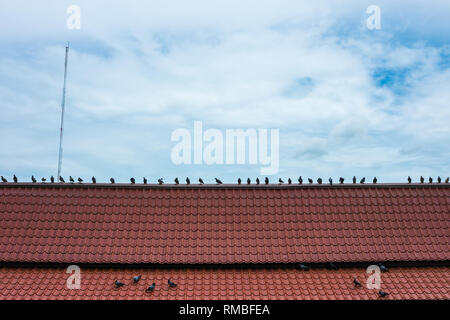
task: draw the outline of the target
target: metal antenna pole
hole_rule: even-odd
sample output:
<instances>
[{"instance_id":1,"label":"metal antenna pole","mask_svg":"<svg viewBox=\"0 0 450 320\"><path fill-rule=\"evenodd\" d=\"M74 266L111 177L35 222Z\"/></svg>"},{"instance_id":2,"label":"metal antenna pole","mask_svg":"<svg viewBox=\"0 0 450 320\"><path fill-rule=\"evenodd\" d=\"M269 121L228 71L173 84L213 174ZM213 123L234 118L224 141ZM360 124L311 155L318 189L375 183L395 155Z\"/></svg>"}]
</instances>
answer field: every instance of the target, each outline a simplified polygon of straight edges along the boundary
<instances>
[{"instance_id":1,"label":"metal antenna pole","mask_svg":"<svg viewBox=\"0 0 450 320\"><path fill-rule=\"evenodd\" d=\"M61 116L60 137L59 150L58 169L57 180L59 183L60 179L61 170L62 162L62 154L63 148L62 150L63 134L64 117L65 109L65 105L66 85L67 73L68 57L69 49L69 45L68 43L65 49L65 61L64 78L64 82L62 95L61 112Z\"/></svg>"}]
</instances>

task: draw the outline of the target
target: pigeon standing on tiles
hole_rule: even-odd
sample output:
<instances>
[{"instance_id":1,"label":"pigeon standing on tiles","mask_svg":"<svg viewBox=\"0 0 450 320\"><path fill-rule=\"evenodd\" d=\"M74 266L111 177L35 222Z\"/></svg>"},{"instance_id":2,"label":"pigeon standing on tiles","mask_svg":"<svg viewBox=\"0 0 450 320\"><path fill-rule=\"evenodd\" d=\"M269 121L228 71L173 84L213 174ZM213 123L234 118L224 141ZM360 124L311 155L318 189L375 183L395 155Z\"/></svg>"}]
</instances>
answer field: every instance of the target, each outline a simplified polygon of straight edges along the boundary
<instances>
[{"instance_id":1,"label":"pigeon standing on tiles","mask_svg":"<svg viewBox=\"0 0 450 320\"><path fill-rule=\"evenodd\" d=\"M190 180L187 176L186 180L186 184L189 185L190 185ZM179 183L177 178L175 182L176 182L177 185Z\"/></svg>"},{"instance_id":2,"label":"pigeon standing on tiles","mask_svg":"<svg viewBox=\"0 0 450 320\"><path fill-rule=\"evenodd\" d=\"M302 184L303 182L302 176L301 175L298 179L299 184Z\"/></svg>"},{"instance_id":3,"label":"pigeon standing on tiles","mask_svg":"<svg viewBox=\"0 0 450 320\"><path fill-rule=\"evenodd\" d=\"M96 179L93 175L92 177L92 183L95 184L96 184Z\"/></svg>"},{"instance_id":4,"label":"pigeon standing on tiles","mask_svg":"<svg viewBox=\"0 0 450 320\"><path fill-rule=\"evenodd\" d=\"M422 175L420 178L420 183L424 183L424 178Z\"/></svg>"},{"instance_id":5,"label":"pigeon standing on tiles","mask_svg":"<svg viewBox=\"0 0 450 320\"><path fill-rule=\"evenodd\" d=\"M204 180L203 182L202 178L199 178L199 182L202 186L204 184Z\"/></svg>"},{"instance_id":6,"label":"pigeon standing on tiles","mask_svg":"<svg viewBox=\"0 0 450 320\"><path fill-rule=\"evenodd\" d=\"M365 182L365 177L364 177L360 180L360 184L364 184Z\"/></svg>"},{"instance_id":7,"label":"pigeon standing on tiles","mask_svg":"<svg viewBox=\"0 0 450 320\"><path fill-rule=\"evenodd\" d=\"M115 182L114 178L110 178L110 180L111 184L115 184Z\"/></svg>"},{"instance_id":8,"label":"pigeon standing on tiles","mask_svg":"<svg viewBox=\"0 0 450 320\"><path fill-rule=\"evenodd\" d=\"M78 180L79 183L82 183L83 181L83 179L79 177Z\"/></svg>"},{"instance_id":9,"label":"pigeon standing on tiles","mask_svg":"<svg viewBox=\"0 0 450 320\"><path fill-rule=\"evenodd\" d=\"M383 298L389 295L390 294L381 290L377 293L379 293L379 296Z\"/></svg>"},{"instance_id":10,"label":"pigeon standing on tiles","mask_svg":"<svg viewBox=\"0 0 450 320\"><path fill-rule=\"evenodd\" d=\"M411 184L412 180L410 176L408 176L408 180L407 178L408 182L408 184Z\"/></svg>"},{"instance_id":11,"label":"pigeon standing on tiles","mask_svg":"<svg viewBox=\"0 0 450 320\"><path fill-rule=\"evenodd\" d=\"M218 184L222 184L222 181L220 179L216 178L215 177L215 182Z\"/></svg>"},{"instance_id":12,"label":"pigeon standing on tiles","mask_svg":"<svg viewBox=\"0 0 450 320\"><path fill-rule=\"evenodd\" d=\"M135 283L139 282L140 278L141 280L141 275L137 275L139 276L134 276L133 279L134 284Z\"/></svg>"},{"instance_id":13,"label":"pigeon standing on tiles","mask_svg":"<svg viewBox=\"0 0 450 320\"><path fill-rule=\"evenodd\" d=\"M37 181L35 177L34 176L33 174L31 178L31 179L33 183L36 183Z\"/></svg>"},{"instance_id":14,"label":"pigeon standing on tiles","mask_svg":"<svg viewBox=\"0 0 450 320\"><path fill-rule=\"evenodd\" d=\"M309 266L303 264L299 264L298 267L300 270L307 271L309 270Z\"/></svg>"},{"instance_id":15,"label":"pigeon standing on tiles","mask_svg":"<svg viewBox=\"0 0 450 320\"><path fill-rule=\"evenodd\" d=\"M340 184L343 184L345 180L344 180L343 176L342 178L341 176L339 180Z\"/></svg>"},{"instance_id":16,"label":"pigeon standing on tiles","mask_svg":"<svg viewBox=\"0 0 450 320\"><path fill-rule=\"evenodd\" d=\"M269 183L269 178L267 177L265 177L265 184L268 185Z\"/></svg>"},{"instance_id":17,"label":"pigeon standing on tiles","mask_svg":"<svg viewBox=\"0 0 450 320\"><path fill-rule=\"evenodd\" d=\"M333 185L333 181L331 177L328 179L330 185L332 186Z\"/></svg>"},{"instance_id":18,"label":"pigeon standing on tiles","mask_svg":"<svg viewBox=\"0 0 450 320\"><path fill-rule=\"evenodd\" d=\"M259 178L256 178L256 184L259 185L260 183L260 182Z\"/></svg>"},{"instance_id":19,"label":"pigeon standing on tiles","mask_svg":"<svg viewBox=\"0 0 450 320\"><path fill-rule=\"evenodd\" d=\"M318 184L322 184L322 178L318 178L317 181Z\"/></svg>"},{"instance_id":20,"label":"pigeon standing on tiles","mask_svg":"<svg viewBox=\"0 0 450 320\"><path fill-rule=\"evenodd\" d=\"M355 278L353 281L355 287L361 287L361 283Z\"/></svg>"},{"instance_id":21,"label":"pigeon standing on tiles","mask_svg":"<svg viewBox=\"0 0 450 320\"><path fill-rule=\"evenodd\" d=\"M42 183L45 183L46 182L46 178L44 177L41 179Z\"/></svg>"},{"instance_id":22,"label":"pigeon standing on tiles","mask_svg":"<svg viewBox=\"0 0 450 320\"><path fill-rule=\"evenodd\" d=\"M380 263L379 265L381 273L382 272L388 272L389 271L387 267Z\"/></svg>"},{"instance_id":23,"label":"pigeon standing on tiles","mask_svg":"<svg viewBox=\"0 0 450 320\"><path fill-rule=\"evenodd\" d=\"M175 288L176 286L176 284L169 279L168 280L168 284L171 288Z\"/></svg>"},{"instance_id":24,"label":"pigeon standing on tiles","mask_svg":"<svg viewBox=\"0 0 450 320\"><path fill-rule=\"evenodd\" d=\"M308 180L309 184L313 184L313 180L310 178L308 178Z\"/></svg>"},{"instance_id":25,"label":"pigeon standing on tiles","mask_svg":"<svg viewBox=\"0 0 450 320\"><path fill-rule=\"evenodd\" d=\"M164 183L163 178L161 178L157 180L159 185L162 185Z\"/></svg>"},{"instance_id":26,"label":"pigeon standing on tiles","mask_svg":"<svg viewBox=\"0 0 450 320\"><path fill-rule=\"evenodd\" d=\"M61 176L60 175L59 180L61 183L65 183L65 181L63 177Z\"/></svg>"},{"instance_id":27,"label":"pigeon standing on tiles","mask_svg":"<svg viewBox=\"0 0 450 320\"><path fill-rule=\"evenodd\" d=\"M373 179L373 184L377 184L377 179L375 176Z\"/></svg>"},{"instance_id":28,"label":"pigeon standing on tiles","mask_svg":"<svg viewBox=\"0 0 450 320\"><path fill-rule=\"evenodd\" d=\"M279 180L279 184L283 184L284 182L280 177Z\"/></svg>"},{"instance_id":29,"label":"pigeon standing on tiles","mask_svg":"<svg viewBox=\"0 0 450 320\"><path fill-rule=\"evenodd\" d=\"M148 293L153 292L156 286L155 282L154 284L153 282L152 285L147 288L146 291Z\"/></svg>"},{"instance_id":30,"label":"pigeon standing on tiles","mask_svg":"<svg viewBox=\"0 0 450 320\"><path fill-rule=\"evenodd\" d=\"M53 182L54 184L55 180L53 176L52 175L50 179L52 184Z\"/></svg>"},{"instance_id":31,"label":"pigeon standing on tiles","mask_svg":"<svg viewBox=\"0 0 450 320\"><path fill-rule=\"evenodd\" d=\"M239 177L238 179L238 183L240 186L241 182L241 179Z\"/></svg>"},{"instance_id":32,"label":"pigeon standing on tiles","mask_svg":"<svg viewBox=\"0 0 450 320\"><path fill-rule=\"evenodd\" d=\"M293 183L292 182L291 178L288 178L288 183L289 185Z\"/></svg>"},{"instance_id":33,"label":"pigeon standing on tiles","mask_svg":"<svg viewBox=\"0 0 450 320\"><path fill-rule=\"evenodd\" d=\"M433 181L432 177L429 177L429 183L431 184Z\"/></svg>"},{"instance_id":34,"label":"pigeon standing on tiles","mask_svg":"<svg viewBox=\"0 0 450 320\"><path fill-rule=\"evenodd\" d=\"M70 183L74 183L75 182L73 178L74 177L69 176L69 179Z\"/></svg>"},{"instance_id":35,"label":"pigeon standing on tiles","mask_svg":"<svg viewBox=\"0 0 450 320\"><path fill-rule=\"evenodd\" d=\"M7 179L2 176L1 175L1 179L3 183L7 183L8 182Z\"/></svg>"},{"instance_id":36,"label":"pigeon standing on tiles","mask_svg":"<svg viewBox=\"0 0 450 320\"><path fill-rule=\"evenodd\" d=\"M125 285L124 283L118 280L116 280L115 283L114 282L116 288L119 288Z\"/></svg>"},{"instance_id":37,"label":"pigeon standing on tiles","mask_svg":"<svg viewBox=\"0 0 450 320\"><path fill-rule=\"evenodd\" d=\"M131 184L135 184L135 178L133 177L131 178L130 179Z\"/></svg>"},{"instance_id":38,"label":"pigeon standing on tiles","mask_svg":"<svg viewBox=\"0 0 450 320\"><path fill-rule=\"evenodd\" d=\"M445 183L447 183L448 185L450 178L448 176L445 181Z\"/></svg>"},{"instance_id":39,"label":"pigeon standing on tiles","mask_svg":"<svg viewBox=\"0 0 450 320\"><path fill-rule=\"evenodd\" d=\"M144 176L143 178L143 184L146 185L148 181L147 180Z\"/></svg>"},{"instance_id":40,"label":"pigeon standing on tiles","mask_svg":"<svg viewBox=\"0 0 450 320\"><path fill-rule=\"evenodd\" d=\"M441 178L442 177L438 176L437 181L439 183L441 183Z\"/></svg>"},{"instance_id":41,"label":"pigeon standing on tiles","mask_svg":"<svg viewBox=\"0 0 450 320\"><path fill-rule=\"evenodd\" d=\"M249 177L247 180L247 184L250 185L251 183L251 181Z\"/></svg>"},{"instance_id":42,"label":"pigeon standing on tiles","mask_svg":"<svg viewBox=\"0 0 450 320\"><path fill-rule=\"evenodd\" d=\"M175 184L178 185L179 183L179 179L176 177L174 180ZM188 178L186 178L186 182L188 182Z\"/></svg>"},{"instance_id":43,"label":"pigeon standing on tiles","mask_svg":"<svg viewBox=\"0 0 450 320\"><path fill-rule=\"evenodd\" d=\"M353 184L356 184L357 178L356 180L356 176L354 176L352 180Z\"/></svg>"},{"instance_id":44,"label":"pigeon standing on tiles","mask_svg":"<svg viewBox=\"0 0 450 320\"><path fill-rule=\"evenodd\" d=\"M18 181L18 179L16 175L13 175L13 179L14 183L17 183Z\"/></svg>"}]
</instances>

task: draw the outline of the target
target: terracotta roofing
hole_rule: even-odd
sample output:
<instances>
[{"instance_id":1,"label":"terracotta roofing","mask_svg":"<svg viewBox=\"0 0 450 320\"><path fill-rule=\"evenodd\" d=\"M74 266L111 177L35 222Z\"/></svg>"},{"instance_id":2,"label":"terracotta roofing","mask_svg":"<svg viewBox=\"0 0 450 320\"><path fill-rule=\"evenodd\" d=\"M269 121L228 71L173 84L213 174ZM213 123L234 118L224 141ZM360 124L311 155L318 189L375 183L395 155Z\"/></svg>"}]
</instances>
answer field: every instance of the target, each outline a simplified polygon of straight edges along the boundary
<instances>
[{"instance_id":1,"label":"terracotta roofing","mask_svg":"<svg viewBox=\"0 0 450 320\"><path fill-rule=\"evenodd\" d=\"M450 260L449 237L450 189L448 185L410 185L276 186L154 186L30 184L0 184L0 262L126 263L175 263L190 264L327 262L332 261L338 262Z\"/></svg>"},{"instance_id":2,"label":"terracotta roofing","mask_svg":"<svg viewBox=\"0 0 450 320\"><path fill-rule=\"evenodd\" d=\"M449 267L405 268L390 268L389 272L381 273L381 289L390 294L385 298L380 298L376 289L367 289L365 283L368 276L363 268L340 269L336 271L321 269L312 269L306 272L293 269L202 269L192 268L170 269L159 268L153 269L133 269L129 268L101 269L81 268L81 280L80 289L68 289L66 283L69 276L64 268L12 268L2 267L0 271L2 282L0 289L0 300L9 299L90 299L102 300L141 299L181 299L185 300L206 299L246 299L270 300L312 299L316 300L343 299L450 299ZM145 289L154 282L157 284L153 293L145 293ZM177 284L177 288L169 288L166 281L170 279ZM126 285L118 289L113 285L117 279ZM362 288L355 288L353 284L354 277L362 284ZM132 284L132 278L137 275L143 276L138 283Z\"/></svg>"}]
</instances>

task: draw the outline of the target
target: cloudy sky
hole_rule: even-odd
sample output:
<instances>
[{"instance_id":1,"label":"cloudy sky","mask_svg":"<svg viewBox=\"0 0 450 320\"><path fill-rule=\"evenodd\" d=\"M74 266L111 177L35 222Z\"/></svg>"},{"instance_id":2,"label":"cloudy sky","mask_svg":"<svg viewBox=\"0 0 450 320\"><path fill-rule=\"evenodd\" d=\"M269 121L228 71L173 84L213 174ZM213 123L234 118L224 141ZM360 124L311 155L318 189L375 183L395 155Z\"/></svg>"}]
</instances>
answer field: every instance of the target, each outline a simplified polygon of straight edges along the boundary
<instances>
[{"instance_id":1,"label":"cloudy sky","mask_svg":"<svg viewBox=\"0 0 450 320\"><path fill-rule=\"evenodd\" d=\"M275 0L241 1L140 1L49 1L0 0L0 174L10 179L14 172L21 180L57 174L60 110L64 62L64 46L69 40L70 46L62 175L88 179L93 175L103 182L112 177L125 182L132 176L139 178L145 176L152 181L163 176L169 182L175 177L196 179L200 176L210 183L216 176L227 182L260 175L261 164L251 165L175 165L171 159L171 151L177 143L170 140L173 130L184 128L192 132L195 120L202 121L204 129L213 128L225 133L225 129L279 129L279 172L270 179L306 177L377 177L382 182L404 182L407 176L450 176L450 3L446 1L311 1ZM378 5L381 10L381 29L368 30L366 24L368 5ZM81 10L81 29L67 29L67 7L77 4Z\"/></svg>"}]
</instances>

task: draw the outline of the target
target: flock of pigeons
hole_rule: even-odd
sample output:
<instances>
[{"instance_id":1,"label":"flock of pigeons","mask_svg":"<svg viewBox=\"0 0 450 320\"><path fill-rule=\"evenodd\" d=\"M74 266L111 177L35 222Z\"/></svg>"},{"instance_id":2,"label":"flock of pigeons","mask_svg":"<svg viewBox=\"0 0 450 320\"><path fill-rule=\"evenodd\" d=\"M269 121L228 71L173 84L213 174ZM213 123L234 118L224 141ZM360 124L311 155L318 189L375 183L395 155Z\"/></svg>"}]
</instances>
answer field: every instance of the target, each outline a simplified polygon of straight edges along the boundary
<instances>
[{"instance_id":1,"label":"flock of pigeons","mask_svg":"<svg viewBox=\"0 0 450 320\"><path fill-rule=\"evenodd\" d=\"M150 293L153 292L156 286L156 283L152 283L145 291L146 293ZM118 280L115 280L114 285L117 289L118 288L125 286L125 283L122 282ZM133 277L133 282L131 283L135 284L138 283L141 279L142 276L140 275ZM169 279L168 280L168 284L170 288L175 288L176 286L176 284Z\"/></svg>"},{"instance_id":2,"label":"flock of pigeons","mask_svg":"<svg viewBox=\"0 0 450 320\"><path fill-rule=\"evenodd\" d=\"M8 180L4 176L0 176L2 182L7 184ZM297 180L299 185L303 184L303 179L301 175ZM215 181L217 185L223 184L221 180L215 177ZM69 183L75 183L75 179L71 176L69 176ZM159 185L165 184L163 178L157 180ZM59 176L59 183L65 183L64 177ZM259 178L255 178L256 186L262 183ZM133 177L129 179L131 184L135 184L136 182L135 178ZM180 183L178 177L174 179L174 184L179 185ZM265 176L264 184L269 185L269 178ZM18 179L16 175L13 175L13 179L14 183L18 183ZM187 185L191 185L191 180L187 177L185 181ZM339 180L339 184L344 184L344 178L340 176ZM359 182L360 184L364 184L367 178L363 177ZM322 178L317 178L317 184L322 184L323 182ZM32 175L31 180L33 183L37 183L37 179ZM281 185L285 183L280 177L278 180L278 184ZM91 180L93 184L97 184L96 178L93 176ZM425 181L425 179L422 175L420 178L420 182L422 185ZM202 178L199 178L198 181L200 185L205 184ZM352 180L353 185L357 183L357 178L354 176ZM371 182L375 185L378 181L375 176ZM441 183L443 181L439 175L437 178L437 183ZM51 175L50 180L51 183L55 183L55 178ZM148 180L143 176L143 183L144 185L148 183ZM110 177L110 183L115 185L115 179ZM330 177L328 181L330 185L333 185L333 179ZM237 183L240 185L244 182L238 177ZM83 179L79 177L77 178L78 183L83 183ZM312 178L308 178L308 183L313 184L314 182ZM44 184L47 180L44 176L40 181ZM251 185L251 179L247 177L247 185ZM407 180L410 185L412 180L410 176L408 176ZM430 184L433 183L433 178L429 177L428 181ZM289 185L292 184L292 179L288 178L287 182ZM450 179L448 176L445 180L445 183L448 184Z\"/></svg>"}]
</instances>

